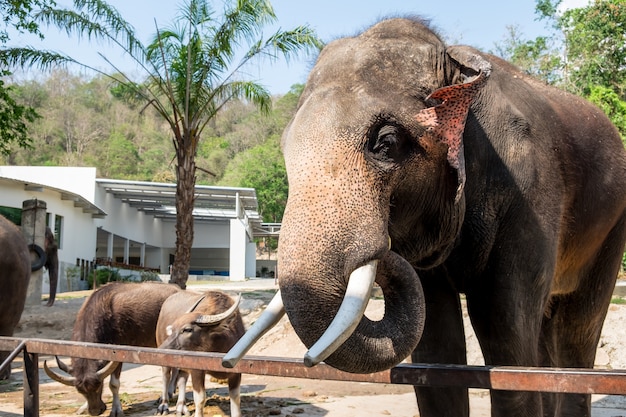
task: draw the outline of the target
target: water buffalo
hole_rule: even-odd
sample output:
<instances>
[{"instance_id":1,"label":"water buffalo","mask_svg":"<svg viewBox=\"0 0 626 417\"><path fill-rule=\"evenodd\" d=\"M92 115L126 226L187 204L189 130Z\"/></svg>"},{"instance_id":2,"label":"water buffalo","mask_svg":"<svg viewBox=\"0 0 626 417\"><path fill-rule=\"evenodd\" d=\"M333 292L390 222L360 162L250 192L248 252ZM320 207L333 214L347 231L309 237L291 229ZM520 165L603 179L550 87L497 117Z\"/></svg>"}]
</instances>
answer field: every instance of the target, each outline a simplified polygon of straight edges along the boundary
<instances>
[{"instance_id":1,"label":"water buffalo","mask_svg":"<svg viewBox=\"0 0 626 417\"><path fill-rule=\"evenodd\" d=\"M72 339L74 341L147 347L157 347L155 334L157 322L163 302L170 296L181 290L175 285L155 282L133 283L114 282L104 285L92 293L79 310L73 330ZM119 417L124 415L119 397L120 377L122 363L111 362L72 357L72 365L68 366L57 358L58 367L71 376L61 375L53 372L44 361L44 370L53 379L64 384L75 387L87 400L77 413L88 411L90 415L98 415L106 410L106 404L102 401L103 381L107 376L111 376L109 384L113 396L110 417Z\"/></svg>"},{"instance_id":2,"label":"water buffalo","mask_svg":"<svg viewBox=\"0 0 626 417\"><path fill-rule=\"evenodd\" d=\"M28 286L31 274L31 259L28 246L19 228L9 220L0 215L0 288L3 288L0 292L0 336L12 336L22 314L25 304ZM8 379L12 371L9 366L0 373L0 380ZM8 352L0 352L0 364L8 357Z\"/></svg>"},{"instance_id":3,"label":"water buffalo","mask_svg":"<svg viewBox=\"0 0 626 417\"><path fill-rule=\"evenodd\" d=\"M227 352L246 331L238 308L239 298L235 301L225 293L218 291L209 291L202 293L184 291L173 295L166 300L161 310L157 326L157 341L159 348L209 352ZM197 370L180 370L177 380L178 396L176 407L177 415L188 414L185 402L185 388L188 376L191 373L195 408L195 417L202 417L205 397L205 371ZM231 417L241 417L240 394L241 373L207 372L216 378L228 380L231 412ZM174 393L169 381L174 381L171 368L163 367L163 391L162 400L157 410L158 415L169 413L168 400Z\"/></svg>"},{"instance_id":4,"label":"water buffalo","mask_svg":"<svg viewBox=\"0 0 626 417\"><path fill-rule=\"evenodd\" d=\"M623 254L626 237L626 153L619 134L601 110L582 99L535 80L499 58L466 46L447 46L422 20L395 18L382 21L357 36L332 41L322 51L309 76L294 116L281 139L290 191L281 229L278 257L280 295L293 329L309 350L304 362L312 366L321 361L348 372L366 373L386 369L411 356L414 362L465 364L467 359L459 293L465 293L469 314L487 365L593 367L597 344ZM491 391L492 416L590 416L590 396L582 394L544 394L529 392ZM467 389L451 387L415 387L421 417L469 415ZM385 314L381 320L371 320L362 314L374 281L381 285L385 299ZM258 322L271 325L275 318Z\"/></svg>"}]
</instances>

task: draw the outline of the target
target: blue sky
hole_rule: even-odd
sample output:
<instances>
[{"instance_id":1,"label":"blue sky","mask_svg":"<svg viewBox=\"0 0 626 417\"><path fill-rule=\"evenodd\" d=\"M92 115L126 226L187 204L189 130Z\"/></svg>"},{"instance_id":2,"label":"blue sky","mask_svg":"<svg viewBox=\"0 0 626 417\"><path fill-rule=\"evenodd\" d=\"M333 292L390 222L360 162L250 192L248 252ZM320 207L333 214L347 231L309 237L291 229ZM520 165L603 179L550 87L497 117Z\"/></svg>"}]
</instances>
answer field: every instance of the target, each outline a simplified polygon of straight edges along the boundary
<instances>
[{"instance_id":1,"label":"blue sky","mask_svg":"<svg viewBox=\"0 0 626 417\"><path fill-rule=\"evenodd\" d=\"M496 42L501 42L507 34L507 26L516 25L527 40L548 33L544 21L536 21L535 0L521 0L508 2L500 0L488 0L460 1L456 0L422 1L400 0L324 0L309 1L288 0L273 0L272 4L278 18L278 25L268 28L267 35L279 28L286 30L306 23L315 30L324 42L341 36L355 34L385 16L409 14L427 18L449 44L458 43L469 44L485 51L494 50ZM145 0L109 0L134 27L141 40L148 43L155 32L155 21L160 28L169 25L177 14L181 1ZM46 39L42 44L27 38L13 38L14 43L21 43L67 53L80 61L104 70L110 67L95 52L100 51L126 71L133 72L128 59L119 53L119 49L110 49L100 44L68 41L66 36L51 30L46 33ZM314 58L303 56L289 62L263 62L247 69L248 76L264 85L274 94L285 94L294 83L304 83ZM586 4L586 0L565 0L566 5L575 7ZM216 9L220 10L222 1L215 1ZM58 5L63 5L65 0L57 0Z\"/></svg>"}]
</instances>

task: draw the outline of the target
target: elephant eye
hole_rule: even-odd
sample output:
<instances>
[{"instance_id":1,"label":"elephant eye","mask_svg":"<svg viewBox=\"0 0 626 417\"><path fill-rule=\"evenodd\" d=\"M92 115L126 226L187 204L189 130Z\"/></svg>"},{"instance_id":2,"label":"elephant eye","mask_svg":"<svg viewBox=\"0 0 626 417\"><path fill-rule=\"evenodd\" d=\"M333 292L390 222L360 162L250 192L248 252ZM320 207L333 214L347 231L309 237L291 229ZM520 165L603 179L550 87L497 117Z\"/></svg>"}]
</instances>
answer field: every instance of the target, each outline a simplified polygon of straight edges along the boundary
<instances>
[{"instance_id":1,"label":"elephant eye","mask_svg":"<svg viewBox=\"0 0 626 417\"><path fill-rule=\"evenodd\" d=\"M409 135L402 127L395 124L383 124L370 130L368 145L368 149L375 159L385 162L393 162L398 163L405 159L409 154L411 141L409 139Z\"/></svg>"}]
</instances>

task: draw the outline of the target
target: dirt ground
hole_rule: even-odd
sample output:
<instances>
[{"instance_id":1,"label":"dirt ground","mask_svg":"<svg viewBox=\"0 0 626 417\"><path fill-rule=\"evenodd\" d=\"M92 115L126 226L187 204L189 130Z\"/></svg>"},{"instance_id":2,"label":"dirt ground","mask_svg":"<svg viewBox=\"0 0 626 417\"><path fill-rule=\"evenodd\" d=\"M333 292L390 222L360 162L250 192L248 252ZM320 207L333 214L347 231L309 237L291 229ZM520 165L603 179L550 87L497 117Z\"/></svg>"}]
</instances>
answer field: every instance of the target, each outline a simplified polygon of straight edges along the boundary
<instances>
[{"instance_id":1,"label":"dirt ground","mask_svg":"<svg viewBox=\"0 0 626 417\"><path fill-rule=\"evenodd\" d=\"M412 388L408 386L312 380L244 375L242 383L242 408L244 416L250 417L279 415L308 417L321 416L335 417L380 416L411 417L419 415ZM69 340L76 314L89 292L60 294L53 307L33 306L25 310L14 336ZM120 393L126 416L150 416L155 414L156 402L160 393L161 375L159 366L126 364L122 373ZM596 367L603 369L626 369L626 304L611 304L596 357ZM46 417L72 416L85 400L76 390L51 380L41 369L44 360L54 363L53 357L40 354L40 415ZM254 355L302 358L306 350L293 331L287 319L283 318L276 327L266 334L248 354ZM0 417L15 417L23 415L22 361L20 356L12 364L12 376L8 381L0 382ZM227 387L207 377L207 400L204 412L206 417L230 416ZM256 320L276 289L243 290L241 309L247 325ZM593 397L592 417L626 417L626 396L597 396ZM489 417L489 393L484 390L470 390L471 417ZM466 319L466 329L468 341L468 360L470 364L482 365L483 361L473 333ZM374 319L383 313L383 301L372 299L365 314ZM107 385L103 398L110 410L111 395ZM187 396L189 407L194 410L189 382ZM234 295L235 291L224 289ZM103 415L109 415L108 409Z\"/></svg>"}]
</instances>

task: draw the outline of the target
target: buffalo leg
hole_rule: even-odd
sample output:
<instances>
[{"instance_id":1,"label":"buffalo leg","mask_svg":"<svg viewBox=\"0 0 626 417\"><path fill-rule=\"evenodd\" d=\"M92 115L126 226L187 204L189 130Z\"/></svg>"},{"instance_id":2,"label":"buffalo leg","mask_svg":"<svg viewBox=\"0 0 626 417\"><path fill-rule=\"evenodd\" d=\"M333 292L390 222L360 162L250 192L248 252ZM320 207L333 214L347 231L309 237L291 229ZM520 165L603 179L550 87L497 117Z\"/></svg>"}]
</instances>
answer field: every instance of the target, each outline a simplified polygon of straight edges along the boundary
<instances>
[{"instance_id":1,"label":"buffalo leg","mask_svg":"<svg viewBox=\"0 0 626 417\"><path fill-rule=\"evenodd\" d=\"M241 374L231 374L228 379L229 394L230 400L230 411L231 417L241 417L242 415L241 411L240 396Z\"/></svg>"},{"instance_id":2,"label":"buffalo leg","mask_svg":"<svg viewBox=\"0 0 626 417\"><path fill-rule=\"evenodd\" d=\"M112 395L112 403L110 417L119 417L124 416L122 406L119 395L120 383L120 379L122 368L122 363L120 363L115 370L110 376L109 385Z\"/></svg>"},{"instance_id":3,"label":"buffalo leg","mask_svg":"<svg viewBox=\"0 0 626 417\"><path fill-rule=\"evenodd\" d=\"M193 370L190 372L192 380L193 394L194 401L195 407L195 412L194 417L204 417L204 405L206 397L205 382L205 371Z\"/></svg>"},{"instance_id":4,"label":"buffalo leg","mask_svg":"<svg viewBox=\"0 0 626 417\"><path fill-rule=\"evenodd\" d=\"M178 392L178 397L176 405L176 412L177 416L183 416L181 415L189 416L189 412L187 407L186 402L185 394L187 381L189 376L188 372L183 370L179 370L175 378L177 382Z\"/></svg>"},{"instance_id":5,"label":"buffalo leg","mask_svg":"<svg viewBox=\"0 0 626 417\"><path fill-rule=\"evenodd\" d=\"M156 413L158 415L164 415L169 413L169 400L173 398L177 376L177 370L174 368L162 366L162 391Z\"/></svg>"}]
</instances>

